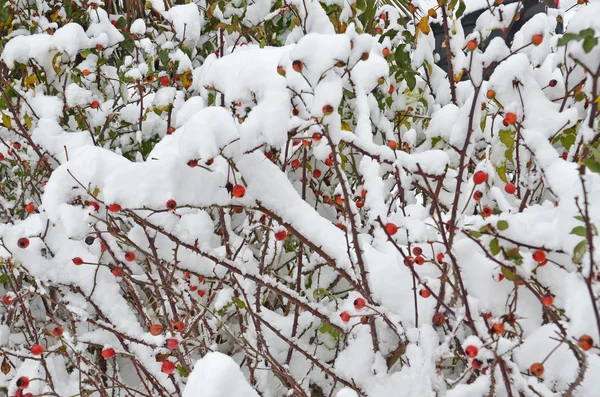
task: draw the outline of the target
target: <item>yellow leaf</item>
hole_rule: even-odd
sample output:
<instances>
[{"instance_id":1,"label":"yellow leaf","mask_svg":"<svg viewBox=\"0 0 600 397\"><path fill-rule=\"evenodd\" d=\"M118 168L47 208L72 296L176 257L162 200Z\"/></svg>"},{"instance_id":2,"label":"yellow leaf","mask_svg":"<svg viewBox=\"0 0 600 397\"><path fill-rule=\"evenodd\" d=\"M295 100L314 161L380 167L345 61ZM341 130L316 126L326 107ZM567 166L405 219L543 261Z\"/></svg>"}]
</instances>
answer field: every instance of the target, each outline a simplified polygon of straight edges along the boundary
<instances>
[{"instance_id":1,"label":"yellow leaf","mask_svg":"<svg viewBox=\"0 0 600 397\"><path fill-rule=\"evenodd\" d=\"M31 75L26 76L24 80L24 85L27 87L34 87L36 83L36 78L35 74L31 74Z\"/></svg>"},{"instance_id":2,"label":"yellow leaf","mask_svg":"<svg viewBox=\"0 0 600 397\"><path fill-rule=\"evenodd\" d=\"M32 126L32 120L30 116L26 114L25 114L24 118L24 122L27 129L27 130L31 130Z\"/></svg>"},{"instance_id":3,"label":"yellow leaf","mask_svg":"<svg viewBox=\"0 0 600 397\"><path fill-rule=\"evenodd\" d=\"M417 31L421 31L424 35L428 35L430 32L430 27L428 21L429 20L429 16L427 15L428 16L423 16L417 25Z\"/></svg>"},{"instance_id":4,"label":"yellow leaf","mask_svg":"<svg viewBox=\"0 0 600 397\"><path fill-rule=\"evenodd\" d=\"M352 131L352 130L349 124L348 124L344 122L342 122L341 125L341 129L345 131Z\"/></svg>"},{"instance_id":5,"label":"yellow leaf","mask_svg":"<svg viewBox=\"0 0 600 397\"><path fill-rule=\"evenodd\" d=\"M11 118L8 114L4 114L3 112L2 117L2 122L5 128L9 129L11 128Z\"/></svg>"},{"instance_id":6,"label":"yellow leaf","mask_svg":"<svg viewBox=\"0 0 600 397\"><path fill-rule=\"evenodd\" d=\"M57 74L60 72L61 68L61 64L60 63L61 59L61 54L60 52L54 55L52 62L52 66L56 74Z\"/></svg>"},{"instance_id":7,"label":"yellow leaf","mask_svg":"<svg viewBox=\"0 0 600 397\"><path fill-rule=\"evenodd\" d=\"M181 81L184 88L187 89L192 86L193 78L192 71L190 70L188 70L184 72L181 77Z\"/></svg>"}]
</instances>

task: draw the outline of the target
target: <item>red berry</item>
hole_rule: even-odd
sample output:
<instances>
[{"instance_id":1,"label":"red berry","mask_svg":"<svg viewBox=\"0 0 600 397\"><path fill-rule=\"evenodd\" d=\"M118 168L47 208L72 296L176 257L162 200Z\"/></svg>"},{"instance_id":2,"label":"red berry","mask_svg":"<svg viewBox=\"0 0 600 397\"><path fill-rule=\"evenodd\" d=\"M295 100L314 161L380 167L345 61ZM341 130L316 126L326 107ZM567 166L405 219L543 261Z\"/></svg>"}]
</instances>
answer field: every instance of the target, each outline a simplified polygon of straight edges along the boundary
<instances>
[{"instance_id":1,"label":"red berry","mask_svg":"<svg viewBox=\"0 0 600 397\"><path fill-rule=\"evenodd\" d=\"M91 202L89 202L89 206L93 207L95 212L99 212L100 206L97 202L93 201Z\"/></svg>"},{"instance_id":2,"label":"red berry","mask_svg":"<svg viewBox=\"0 0 600 397\"><path fill-rule=\"evenodd\" d=\"M548 85L551 87L555 87L557 84L557 80L555 79L553 79L549 81Z\"/></svg>"},{"instance_id":3,"label":"red berry","mask_svg":"<svg viewBox=\"0 0 600 397\"><path fill-rule=\"evenodd\" d=\"M317 132L316 132L312 134L312 140L315 142L319 142L322 138L322 134Z\"/></svg>"},{"instance_id":4,"label":"red berry","mask_svg":"<svg viewBox=\"0 0 600 397\"><path fill-rule=\"evenodd\" d=\"M21 148L21 144L19 142L15 142L12 144L15 149L19 150Z\"/></svg>"},{"instance_id":5,"label":"red berry","mask_svg":"<svg viewBox=\"0 0 600 397\"><path fill-rule=\"evenodd\" d=\"M303 65L302 61L298 60L294 60L296 61L293 61L292 66L294 70L295 71L299 73L302 72L303 66Z\"/></svg>"},{"instance_id":6,"label":"red berry","mask_svg":"<svg viewBox=\"0 0 600 397\"><path fill-rule=\"evenodd\" d=\"M437 258L438 263L443 263L445 255L444 253L438 253Z\"/></svg>"},{"instance_id":7,"label":"red berry","mask_svg":"<svg viewBox=\"0 0 600 397\"><path fill-rule=\"evenodd\" d=\"M340 316L343 322L348 322L350 319L350 314L347 312L345 311L341 313Z\"/></svg>"},{"instance_id":8,"label":"red berry","mask_svg":"<svg viewBox=\"0 0 600 397\"><path fill-rule=\"evenodd\" d=\"M96 100L94 101L90 104L91 109L92 108L93 109L97 109L99 106L99 102Z\"/></svg>"},{"instance_id":9,"label":"red berry","mask_svg":"<svg viewBox=\"0 0 600 397\"><path fill-rule=\"evenodd\" d=\"M499 323L494 323L492 327L495 334L500 335L504 333L504 325Z\"/></svg>"},{"instance_id":10,"label":"red berry","mask_svg":"<svg viewBox=\"0 0 600 397\"><path fill-rule=\"evenodd\" d=\"M131 262L135 260L136 256L134 252L129 251L125 253L125 259L127 262Z\"/></svg>"},{"instance_id":11,"label":"red berry","mask_svg":"<svg viewBox=\"0 0 600 397\"><path fill-rule=\"evenodd\" d=\"M206 294L206 290L202 289L198 289L197 293L200 297L204 297Z\"/></svg>"},{"instance_id":12,"label":"red berry","mask_svg":"<svg viewBox=\"0 0 600 397\"><path fill-rule=\"evenodd\" d=\"M111 212L115 213L121 211L121 207L120 205L115 203L116 204L111 204L108 206L108 210Z\"/></svg>"},{"instance_id":13,"label":"red berry","mask_svg":"<svg viewBox=\"0 0 600 397\"><path fill-rule=\"evenodd\" d=\"M116 354L115 350L112 348L104 348L101 353L104 359L109 359L115 356Z\"/></svg>"},{"instance_id":14,"label":"red berry","mask_svg":"<svg viewBox=\"0 0 600 397\"><path fill-rule=\"evenodd\" d=\"M540 250L536 250L533 254L533 258L536 262L541 263L545 261L546 259L546 254L544 251Z\"/></svg>"},{"instance_id":15,"label":"red berry","mask_svg":"<svg viewBox=\"0 0 600 397\"><path fill-rule=\"evenodd\" d=\"M543 364L539 363L535 363L531 365L530 370L531 374L538 378L542 376L544 372L544 368Z\"/></svg>"},{"instance_id":16,"label":"red berry","mask_svg":"<svg viewBox=\"0 0 600 397\"><path fill-rule=\"evenodd\" d=\"M167 349L168 348L172 350L173 350L177 348L179 344L179 342L177 339L173 338L170 338L166 340Z\"/></svg>"},{"instance_id":17,"label":"red berry","mask_svg":"<svg viewBox=\"0 0 600 397\"><path fill-rule=\"evenodd\" d=\"M169 375L173 373L175 369L175 365L173 362L169 361L164 361L162 364L161 371L166 374Z\"/></svg>"},{"instance_id":18,"label":"red berry","mask_svg":"<svg viewBox=\"0 0 600 397\"><path fill-rule=\"evenodd\" d=\"M29 239L25 238L20 238L17 243L18 246L23 249L27 248L29 244Z\"/></svg>"},{"instance_id":19,"label":"red berry","mask_svg":"<svg viewBox=\"0 0 600 397\"><path fill-rule=\"evenodd\" d=\"M83 259L79 257L76 257L72 259L72 262L76 265L78 266L83 264L84 263Z\"/></svg>"},{"instance_id":20,"label":"red berry","mask_svg":"<svg viewBox=\"0 0 600 397\"><path fill-rule=\"evenodd\" d=\"M23 389L28 388L30 382L28 377L23 376L19 378L18 377L16 384L17 387Z\"/></svg>"},{"instance_id":21,"label":"red berry","mask_svg":"<svg viewBox=\"0 0 600 397\"><path fill-rule=\"evenodd\" d=\"M389 140L388 143L388 147L392 149L392 150L396 150L398 145L397 146L397 142L394 140Z\"/></svg>"},{"instance_id":22,"label":"red berry","mask_svg":"<svg viewBox=\"0 0 600 397\"><path fill-rule=\"evenodd\" d=\"M12 304L14 301L14 297L12 293L6 293L2 298L2 303L7 306Z\"/></svg>"},{"instance_id":23,"label":"red berry","mask_svg":"<svg viewBox=\"0 0 600 397\"><path fill-rule=\"evenodd\" d=\"M585 351L586 351L590 350L593 346L593 339L588 335L584 335L579 338L578 343L579 347Z\"/></svg>"},{"instance_id":24,"label":"red berry","mask_svg":"<svg viewBox=\"0 0 600 397\"><path fill-rule=\"evenodd\" d=\"M115 266L111 271L112 274L116 277L122 277L124 273L123 268L120 266Z\"/></svg>"},{"instance_id":25,"label":"red berry","mask_svg":"<svg viewBox=\"0 0 600 397\"><path fill-rule=\"evenodd\" d=\"M424 263L424 258L421 256L416 256L414 262L418 265L423 265Z\"/></svg>"},{"instance_id":26,"label":"red berry","mask_svg":"<svg viewBox=\"0 0 600 397\"><path fill-rule=\"evenodd\" d=\"M414 263L414 258L411 256L407 256L404 261L404 265L408 267L412 266Z\"/></svg>"},{"instance_id":27,"label":"red berry","mask_svg":"<svg viewBox=\"0 0 600 397\"><path fill-rule=\"evenodd\" d=\"M64 332L63 328L59 326L58 326L54 328L52 332L53 337L58 338L62 336Z\"/></svg>"},{"instance_id":28,"label":"red berry","mask_svg":"<svg viewBox=\"0 0 600 397\"><path fill-rule=\"evenodd\" d=\"M319 169L314 169L312 174L313 174L314 179L315 178L320 178L320 177L322 173Z\"/></svg>"},{"instance_id":29,"label":"red berry","mask_svg":"<svg viewBox=\"0 0 600 397\"><path fill-rule=\"evenodd\" d=\"M167 135L170 135L174 133L176 129L174 128L176 127L170 126L169 126L167 130Z\"/></svg>"},{"instance_id":30,"label":"red berry","mask_svg":"<svg viewBox=\"0 0 600 397\"><path fill-rule=\"evenodd\" d=\"M419 295L424 298L427 298L431 296L431 295L430 291L426 289L423 289L419 291Z\"/></svg>"},{"instance_id":31,"label":"red berry","mask_svg":"<svg viewBox=\"0 0 600 397\"><path fill-rule=\"evenodd\" d=\"M478 171L474 174L473 179L474 183L477 185L481 184L487 181L488 179L488 175L486 172L482 171Z\"/></svg>"},{"instance_id":32,"label":"red berry","mask_svg":"<svg viewBox=\"0 0 600 397\"><path fill-rule=\"evenodd\" d=\"M176 332L181 332L183 331L185 327L183 322L182 321L172 322L173 327Z\"/></svg>"},{"instance_id":33,"label":"red berry","mask_svg":"<svg viewBox=\"0 0 600 397\"><path fill-rule=\"evenodd\" d=\"M298 159L294 159L291 163L292 168L295 169L299 168L300 165L300 161Z\"/></svg>"},{"instance_id":34,"label":"red berry","mask_svg":"<svg viewBox=\"0 0 600 397\"><path fill-rule=\"evenodd\" d=\"M364 207L364 201L360 199L359 198L356 202L357 209L358 207L359 209Z\"/></svg>"},{"instance_id":35,"label":"red berry","mask_svg":"<svg viewBox=\"0 0 600 397\"><path fill-rule=\"evenodd\" d=\"M531 41L534 46L538 46L542 43L543 39L544 38L542 34L536 34L532 36L532 41Z\"/></svg>"},{"instance_id":36,"label":"red berry","mask_svg":"<svg viewBox=\"0 0 600 397\"><path fill-rule=\"evenodd\" d=\"M472 345L470 345L465 348L465 352L467 356L467 357L472 358L476 357L478 354L478 348Z\"/></svg>"},{"instance_id":37,"label":"red berry","mask_svg":"<svg viewBox=\"0 0 600 397\"><path fill-rule=\"evenodd\" d=\"M504 188L506 193L510 194L514 194L516 191L516 187L515 185L511 183L507 183Z\"/></svg>"},{"instance_id":38,"label":"red berry","mask_svg":"<svg viewBox=\"0 0 600 397\"><path fill-rule=\"evenodd\" d=\"M480 191L476 190L473 194L473 198L475 201L479 201L483 196L483 193Z\"/></svg>"},{"instance_id":39,"label":"red berry","mask_svg":"<svg viewBox=\"0 0 600 397\"><path fill-rule=\"evenodd\" d=\"M282 241L286 239L287 235L287 231L286 230L282 230L275 233L275 237L277 241Z\"/></svg>"},{"instance_id":40,"label":"red berry","mask_svg":"<svg viewBox=\"0 0 600 397\"><path fill-rule=\"evenodd\" d=\"M328 115L332 114L334 110L333 106L327 104L323 106L322 110L324 115Z\"/></svg>"},{"instance_id":41,"label":"red berry","mask_svg":"<svg viewBox=\"0 0 600 397\"><path fill-rule=\"evenodd\" d=\"M415 256L423 255L422 254L423 251L421 247L414 247L412 251Z\"/></svg>"},{"instance_id":42,"label":"red berry","mask_svg":"<svg viewBox=\"0 0 600 397\"><path fill-rule=\"evenodd\" d=\"M509 125L513 125L516 123L517 119L517 115L514 113L507 113L505 116L504 121Z\"/></svg>"},{"instance_id":43,"label":"red berry","mask_svg":"<svg viewBox=\"0 0 600 397\"><path fill-rule=\"evenodd\" d=\"M198 164L198 160L194 159L195 160L190 160L188 163L187 162L188 166L193 168L197 166Z\"/></svg>"},{"instance_id":44,"label":"red berry","mask_svg":"<svg viewBox=\"0 0 600 397\"><path fill-rule=\"evenodd\" d=\"M366 306L366 302L364 298L360 297L356 299L355 299L353 303L356 310L360 310L364 308Z\"/></svg>"},{"instance_id":45,"label":"red berry","mask_svg":"<svg viewBox=\"0 0 600 397\"><path fill-rule=\"evenodd\" d=\"M235 197L240 198L244 196L246 191L245 187L239 184L237 184L233 187L232 191L232 195Z\"/></svg>"},{"instance_id":46,"label":"red berry","mask_svg":"<svg viewBox=\"0 0 600 397\"><path fill-rule=\"evenodd\" d=\"M44 351L44 347L38 344L34 344L31 348L31 353L36 356L37 356L41 355Z\"/></svg>"},{"instance_id":47,"label":"red berry","mask_svg":"<svg viewBox=\"0 0 600 397\"><path fill-rule=\"evenodd\" d=\"M163 326L160 324L152 324L150 327L150 331L151 335L155 336L160 335L163 331Z\"/></svg>"},{"instance_id":48,"label":"red berry","mask_svg":"<svg viewBox=\"0 0 600 397\"><path fill-rule=\"evenodd\" d=\"M477 49L478 45L476 40L470 40L467 44L467 49L470 51L475 51L473 50Z\"/></svg>"},{"instance_id":49,"label":"red berry","mask_svg":"<svg viewBox=\"0 0 600 397\"><path fill-rule=\"evenodd\" d=\"M440 312L436 312L432 318L432 323L435 325L443 325L445 322L445 316Z\"/></svg>"},{"instance_id":50,"label":"red berry","mask_svg":"<svg viewBox=\"0 0 600 397\"><path fill-rule=\"evenodd\" d=\"M25 206L25 211L28 213L33 213L35 210L35 206L32 204L30 203Z\"/></svg>"},{"instance_id":51,"label":"red berry","mask_svg":"<svg viewBox=\"0 0 600 397\"><path fill-rule=\"evenodd\" d=\"M170 78L167 76L165 75L160 78L160 84L165 87L169 85L170 83Z\"/></svg>"},{"instance_id":52,"label":"red berry","mask_svg":"<svg viewBox=\"0 0 600 397\"><path fill-rule=\"evenodd\" d=\"M493 214L493 209L489 206L485 206L482 211L483 218L484 217L488 217Z\"/></svg>"},{"instance_id":53,"label":"red berry","mask_svg":"<svg viewBox=\"0 0 600 397\"><path fill-rule=\"evenodd\" d=\"M553 297L549 295L544 295L541 300L544 306L548 306L548 307L552 305L553 303Z\"/></svg>"},{"instance_id":54,"label":"red berry","mask_svg":"<svg viewBox=\"0 0 600 397\"><path fill-rule=\"evenodd\" d=\"M398 229L398 227L393 223L387 223L385 226L386 230L389 235L393 235L397 233Z\"/></svg>"},{"instance_id":55,"label":"red berry","mask_svg":"<svg viewBox=\"0 0 600 397\"><path fill-rule=\"evenodd\" d=\"M175 210L177 207L177 202L175 200L171 199L166 202L166 208L169 210Z\"/></svg>"}]
</instances>

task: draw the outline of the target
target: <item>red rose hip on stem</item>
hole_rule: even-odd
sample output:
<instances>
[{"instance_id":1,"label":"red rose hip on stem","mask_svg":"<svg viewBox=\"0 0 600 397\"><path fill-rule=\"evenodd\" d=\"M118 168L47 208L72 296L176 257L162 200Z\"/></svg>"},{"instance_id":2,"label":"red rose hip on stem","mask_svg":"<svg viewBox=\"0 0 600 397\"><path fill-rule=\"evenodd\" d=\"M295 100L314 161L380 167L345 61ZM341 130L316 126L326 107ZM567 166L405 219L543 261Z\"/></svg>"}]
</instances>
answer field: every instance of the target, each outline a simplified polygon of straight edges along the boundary
<instances>
[{"instance_id":1,"label":"red rose hip on stem","mask_svg":"<svg viewBox=\"0 0 600 397\"><path fill-rule=\"evenodd\" d=\"M366 302L364 298L360 297L356 299L355 299L353 303L356 310L360 310L364 308L366 306Z\"/></svg>"},{"instance_id":2,"label":"red rose hip on stem","mask_svg":"<svg viewBox=\"0 0 600 397\"><path fill-rule=\"evenodd\" d=\"M102 353L103 358L108 359L109 359L115 356L116 354L115 350L112 348L105 348L104 350L103 348L101 355Z\"/></svg>"},{"instance_id":3,"label":"red rose hip on stem","mask_svg":"<svg viewBox=\"0 0 600 397\"><path fill-rule=\"evenodd\" d=\"M239 184L236 184L232 189L232 195L235 197L240 198L244 196L246 191L245 187Z\"/></svg>"},{"instance_id":4,"label":"red rose hip on stem","mask_svg":"<svg viewBox=\"0 0 600 397\"><path fill-rule=\"evenodd\" d=\"M125 259L127 262L131 262L135 260L136 257L134 252L129 251L125 253Z\"/></svg>"},{"instance_id":5,"label":"red rose hip on stem","mask_svg":"<svg viewBox=\"0 0 600 397\"><path fill-rule=\"evenodd\" d=\"M281 241L285 240L287 236L287 232L284 230L282 230L275 233L275 238L277 241Z\"/></svg>"},{"instance_id":6,"label":"red rose hip on stem","mask_svg":"<svg viewBox=\"0 0 600 397\"><path fill-rule=\"evenodd\" d=\"M72 262L76 265L78 266L83 264L84 263L83 259L79 257L76 257L72 259Z\"/></svg>"},{"instance_id":7,"label":"red rose hip on stem","mask_svg":"<svg viewBox=\"0 0 600 397\"><path fill-rule=\"evenodd\" d=\"M166 374L169 375L173 373L175 369L175 365L173 362L169 361L164 361L162 364L161 371Z\"/></svg>"},{"instance_id":8,"label":"red rose hip on stem","mask_svg":"<svg viewBox=\"0 0 600 397\"><path fill-rule=\"evenodd\" d=\"M465 348L465 355L466 353L467 357L472 358L476 357L478 354L478 348L472 345L470 345Z\"/></svg>"},{"instance_id":9,"label":"red rose hip on stem","mask_svg":"<svg viewBox=\"0 0 600 397\"><path fill-rule=\"evenodd\" d=\"M473 179L474 183L477 185L481 184L487 181L488 177L488 175L486 172L482 171L478 171L474 174Z\"/></svg>"},{"instance_id":10,"label":"red rose hip on stem","mask_svg":"<svg viewBox=\"0 0 600 397\"><path fill-rule=\"evenodd\" d=\"M166 344L167 348L173 350L177 348L179 344L179 342L177 339L173 338L169 338L168 340L167 338Z\"/></svg>"},{"instance_id":11,"label":"red rose hip on stem","mask_svg":"<svg viewBox=\"0 0 600 397\"><path fill-rule=\"evenodd\" d=\"M343 322L348 322L350 320L350 316L348 312L345 311L341 313L340 316Z\"/></svg>"},{"instance_id":12,"label":"red rose hip on stem","mask_svg":"<svg viewBox=\"0 0 600 397\"><path fill-rule=\"evenodd\" d=\"M387 232L389 235L393 235L397 233L398 229L398 227L393 223L387 223L385 226L385 228Z\"/></svg>"},{"instance_id":13,"label":"red rose hip on stem","mask_svg":"<svg viewBox=\"0 0 600 397\"><path fill-rule=\"evenodd\" d=\"M539 263L541 263L545 261L546 259L546 255L544 251L540 250L536 250L532 255L534 260Z\"/></svg>"},{"instance_id":14,"label":"red rose hip on stem","mask_svg":"<svg viewBox=\"0 0 600 397\"><path fill-rule=\"evenodd\" d=\"M38 344L34 344L31 348L31 352L32 354L37 356L41 355L44 351L44 347Z\"/></svg>"},{"instance_id":15,"label":"red rose hip on stem","mask_svg":"<svg viewBox=\"0 0 600 397\"><path fill-rule=\"evenodd\" d=\"M516 187L515 185L511 183L507 183L504 188L506 193L510 194L514 194L516 191Z\"/></svg>"}]
</instances>

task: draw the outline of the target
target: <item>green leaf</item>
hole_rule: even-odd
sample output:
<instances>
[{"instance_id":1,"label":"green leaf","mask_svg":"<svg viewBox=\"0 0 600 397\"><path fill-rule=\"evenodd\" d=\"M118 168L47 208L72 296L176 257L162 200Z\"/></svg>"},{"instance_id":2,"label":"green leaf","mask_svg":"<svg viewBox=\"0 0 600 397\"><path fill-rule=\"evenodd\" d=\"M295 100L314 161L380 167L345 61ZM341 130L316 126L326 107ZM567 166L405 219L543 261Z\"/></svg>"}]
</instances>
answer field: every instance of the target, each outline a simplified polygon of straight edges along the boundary
<instances>
[{"instance_id":1,"label":"green leaf","mask_svg":"<svg viewBox=\"0 0 600 397\"><path fill-rule=\"evenodd\" d=\"M563 46L567 44L569 42L575 40L580 40L582 37L580 35L572 33L566 33L558 40L557 45L558 46Z\"/></svg>"},{"instance_id":2,"label":"green leaf","mask_svg":"<svg viewBox=\"0 0 600 397\"><path fill-rule=\"evenodd\" d=\"M181 377L186 378L190 375L189 374L185 367L181 365L180 364L177 368L178 372Z\"/></svg>"},{"instance_id":3,"label":"green leaf","mask_svg":"<svg viewBox=\"0 0 600 397\"><path fill-rule=\"evenodd\" d=\"M245 309L246 307L246 306L245 302L240 299L241 298L236 297L232 297L232 301L236 304L237 307L241 309Z\"/></svg>"},{"instance_id":4,"label":"green leaf","mask_svg":"<svg viewBox=\"0 0 600 397\"><path fill-rule=\"evenodd\" d=\"M126 18L122 17L117 20L116 25L118 29L123 30L127 25L127 23Z\"/></svg>"},{"instance_id":5,"label":"green leaf","mask_svg":"<svg viewBox=\"0 0 600 397\"><path fill-rule=\"evenodd\" d=\"M584 237L586 236L587 232L586 228L583 226L578 226L574 228L573 229L570 233L571 234Z\"/></svg>"},{"instance_id":6,"label":"green leaf","mask_svg":"<svg viewBox=\"0 0 600 397\"><path fill-rule=\"evenodd\" d=\"M167 50L162 50L161 52L160 50L159 57L160 61L163 66L167 66L169 62L169 51Z\"/></svg>"},{"instance_id":7,"label":"green leaf","mask_svg":"<svg viewBox=\"0 0 600 397\"><path fill-rule=\"evenodd\" d=\"M493 256L496 256L501 250L498 240L495 237L490 243L490 251Z\"/></svg>"},{"instance_id":8,"label":"green leaf","mask_svg":"<svg viewBox=\"0 0 600 397\"><path fill-rule=\"evenodd\" d=\"M498 134L500 142L501 142L508 148L505 152L505 157L509 162L514 162L513 154L515 146L515 137L514 133L510 130L500 130Z\"/></svg>"},{"instance_id":9,"label":"green leaf","mask_svg":"<svg viewBox=\"0 0 600 397\"><path fill-rule=\"evenodd\" d=\"M405 79L409 89L412 91L416 85L416 79L414 75L410 73L408 73L405 75Z\"/></svg>"},{"instance_id":10,"label":"green leaf","mask_svg":"<svg viewBox=\"0 0 600 397\"><path fill-rule=\"evenodd\" d=\"M573 263L579 264L588 248L588 244L586 240L584 240L577 244L578 245L574 248L573 259Z\"/></svg>"},{"instance_id":11,"label":"green leaf","mask_svg":"<svg viewBox=\"0 0 600 397\"><path fill-rule=\"evenodd\" d=\"M595 34L595 30L593 28L589 28L587 29L582 30L579 32L579 36L582 38L594 37Z\"/></svg>"},{"instance_id":12,"label":"green leaf","mask_svg":"<svg viewBox=\"0 0 600 397\"><path fill-rule=\"evenodd\" d=\"M497 174L501 180L505 183L508 183L508 180L506 174L507 167L505 162L502 166L498 167L496 167L496 170Z\"/></svg>"},{"instance_id":13,"label":"green leaf","mask_svg":"<svg viewBox=\"0 0 600 397\"><path fill-rule=\"evenodd\" d=\"M313 291L313 296L315 300L319 300L327 296L331 295L330 291L324 288L318 288Z\"/></svg>"},{"instance_id":14,"label":"green leaf","mask_svg":"<svg viewBox=\"0 0 600 397\"><path fill-rule=\"evenodd\" d=\"M598 41L595 37L587 37L583 40L583 44L582 46L586 54L587 53L588 53L597 45Z\"/></svg>"},{"instance_id":15,"label":"green leaf","mask_svg":"<svg viewBox=\"0 0 600 397\"><path fill-rule=\"evenodd\" d=\"M461 18L464 13L466 9L466 5L464 1L460 1L459 6L456 12L456 19Z\"/></svg>"},{"instance_id":16,"label":"green leaf","mask_svg":"<svg viewBox=\"0 0 600 397\"><path fill-rule=\"evenodd\" d=\"M592 172L596 173L600 173L600 163L593 159L586 159L582 160L582 164L583 164L589 168Z\"/></svg>"},{"instance_id":17,"label":"green leaf","mask_svg":"<svg viewBox=\"0 0 600 397\"><path fill-rule=\"evenodd\" d=\"M504 220L500 220L497 222L497 226L498 230L502 231L507 229L509 226L508 222Z\"/></svg>"},{"instance_id":18,"label":"green leaf","mask_svg":"<svg viewBox=\"0 0 600 397\"><path fill-rule=\"evenodd\" d=\"M123 48L124 49L129 52L133 52L133 51L135 47L133 40L129 39L122 42L121 44Z\"/></svg>"},{"instance_id":19,"label":"green leaf","mask_svg":"<svg viewBox=\"0 0 600 397\"><path fill-rule=\"evenodd\" d=\"M506 267L502 267L501 271L505 278L509 280L514 282L516 276L514 270L513 270L510 268Z\"/></svg>"}]
</instances>

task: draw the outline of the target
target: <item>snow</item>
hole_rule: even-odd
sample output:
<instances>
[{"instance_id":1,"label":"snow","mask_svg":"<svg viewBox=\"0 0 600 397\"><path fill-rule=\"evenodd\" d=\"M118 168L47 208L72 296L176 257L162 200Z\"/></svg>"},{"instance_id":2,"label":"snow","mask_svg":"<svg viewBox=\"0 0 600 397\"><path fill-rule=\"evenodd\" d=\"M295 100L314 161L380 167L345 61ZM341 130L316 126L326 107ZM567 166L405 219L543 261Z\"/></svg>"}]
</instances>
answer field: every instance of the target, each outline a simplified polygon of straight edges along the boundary
<instances>
[{"instance_id":1,"label":"snow","mask_svg":"<svg viewBox=\"0 0 600 397\"><path fill-rule=\"evenodd\" d=\"M24 13L4 41L2 54L11 88L0 102L0 256L3 264L0 345L13 366L0 376L0 386L14 396L19 375L32 378L28 393L76 395L98 364L131 390L147 387L150 394L217 397L284 396L313 393L341 397L459 397L507 395L500 364L508 371L513 395L564 395L585 363L587 370L572 397L596 396L600 371L597 343L600 338L595 313L599 238L594 229L600 222L600 176L581 161L598 133L595 80L600 60L600 44L590 50L582 38L560 47L555 18L560 12L570 33L600 32L598 3L563 2L558 11L537 14L518 32L510 46L500 38L484 43L491 30L508 27L518 4L495 4L480 15L475 32L466 37L460 21L452 21L450 44L455 72L467 78L455 83L455 96L450 96L450 79L434 62L435 35L397 22L398 10L386 5L377 11L375 26L388 33L367 34L354 3L340 0L237 1L211 6L204 0L174 6L151 0L145 15L123 30L110 22L119 19L95 2L83 9L87 29L69 19L61 4L55 18L43 3L37 16ZM44 361L32 359L31 344L40 342L45 348ZM114 347L117 357L100 362L99 348ZM409 89L401 67L417 73L414 89ZM483 0L468 0L467 12L489 7ZM163 357L178 367L170 376L160 370ZM537 378L528 369L533 363L544 362L544 375ZM596 346L586 351L576 346L588 334ZM160 335L150 335L149 326L159 322L165 329ZM408 50L410 57L400 68L398 50ZM436 2L419 1L420 12L437 6ZM471 38L482 44L472 52L464 49ZM475 358L463 356L469 345L479 348ZM49 336L57 324L65 328L62 337ZM177 338L179 347L167 349L166 338ZM536 34L544 36L541 45L530 44ZM476 171L487 173L486 181L476 181ZM505 332L489 330L493 324L504 326ZM519 190L506 192L509 181ZM588 236L595 245L590 258ZM443 313L444 325L433 320ZM537 259L541 250L549 262Z\"/></svg>"},{"instance_id":2,"label":"snow","mask_svg":"<svg viewBox=\"0 0 600 397\"><path fill-rule=\"evenodd\" d=\"M194 368L188 379L186 386L183 392L183 397L191 397L195 396L210 397L226 397L230 396L243 397L257 397L258 395L250 386L247 382L235 361L230 357L218 352L212 352L206 354L203 358L195 363Z\"/></svg>"}]
</instances>

